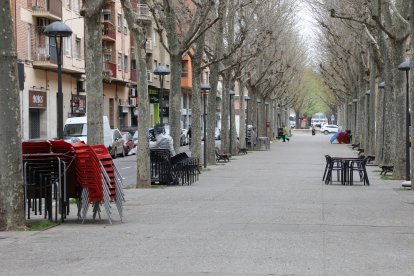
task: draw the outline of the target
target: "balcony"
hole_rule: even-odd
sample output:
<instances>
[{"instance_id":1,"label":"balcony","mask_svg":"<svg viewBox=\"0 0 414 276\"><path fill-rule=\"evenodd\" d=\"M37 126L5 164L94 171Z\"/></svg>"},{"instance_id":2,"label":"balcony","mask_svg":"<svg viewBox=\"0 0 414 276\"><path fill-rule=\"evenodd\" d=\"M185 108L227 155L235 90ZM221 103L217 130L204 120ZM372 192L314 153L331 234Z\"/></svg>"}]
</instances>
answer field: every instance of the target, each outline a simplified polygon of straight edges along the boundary
<instances>
[{"instance_id":1,"label":"balcony","mask_svg":"<svg viewBox=\"0 0 414 276\"><path fill-rule=\"evenodd\" d=\"M116 34L114 26L108 21L104 21L102 24L102 40L104 41L108 41L115 42L116 40Z\"/></svg>"},{"instance_id":2,"label":"balcony","mask_svg":"<svg viewBox=\"0 0 414 276\"><path fill-rule=\"evenodd\" d=\"M131 69L130 72L131 75L130 76L131 81L133 82L137 82L137 78L136 71L137 73L136 69Z\"/></svg>"},{"instance_id":3,"label":"balcony","mask_svg":"<svg viewBox=\"0 0 414 276\"><path fill-rule=\"evenodd\" d=\"M37 4L39 5L34 5L31 7L32 11L32 16L35 17L47 18L51 20L61 20L62 18L62 2L60 1L46 1L43 5Z\"/></svg>"},{"instance_id":4,"label":"balcony","mask_svg":"<svg viewBox=\"0 0 414 276\"><path fill-rule=\"evenodd\" d=\"M51 49L50 49L46 47L34 47L32 51L33 65L33 66L37 68L50 69L57 69L57 57L55 48Z\"/></svg>"},{"instance_id":5,"label":"balcony","mask_svg":"<svg viewBox=\"0 0 414 276\"><path fill-rule=\"evenodd\" d=\"M106 62L103 63L103 77L109 79L116 78L117 76L117 65L114 63L106 61Z\"/></svg>"}]
</instances>

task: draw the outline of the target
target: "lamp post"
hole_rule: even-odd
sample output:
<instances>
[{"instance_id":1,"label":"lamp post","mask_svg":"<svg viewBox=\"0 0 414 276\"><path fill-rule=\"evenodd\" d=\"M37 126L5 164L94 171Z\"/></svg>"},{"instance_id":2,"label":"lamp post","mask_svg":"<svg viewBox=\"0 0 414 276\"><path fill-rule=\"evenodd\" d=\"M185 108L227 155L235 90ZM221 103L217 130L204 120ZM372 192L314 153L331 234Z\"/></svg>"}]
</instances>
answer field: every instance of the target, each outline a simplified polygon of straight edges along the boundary
<instances>
[{"instance_id":1,"label":"lamp post","mask_svg":"<svg viewBox=\"0 0 414 276\"><path fill-rule=\"evenodd\" d=\"M257 101L257 113L256 111L257 115L256 113L257 120L256 124L257 130L257 136L256 140L258 138L260 134L259 129L259 118L260 108L259 108L261 101L259 98Z\"/></svg>"},{"instance_id":2,"label":"lamp post","mask_svg":"<svg viewBox=\"0 0 414 276\"><path fill-rule=\"evenodd\" d=\"M164 76L168 75L170 74L170 70L167 68L163 66L159 66L155 68L156 69L152 72L156 75L160 77L160 82L159 101L159 112L160 122L162 125L163 121L163 88Z\"/></svg>"},{"instance_id":3,"label":"lamp post","mask_svg":"<svg viewBox=\"0 0 414 276\"><path fill-rule=\"evenodd\" d=\"M47 25L44 31L44 34L49 37L54 37L56 46L57 61L58 69L58 80L57 103L57 135L59 139L63 139L63 103L62 80L62 37L70 37L72 34L72 30L67 25L59 21L57 21Z\"/></svg>"},{"instance_id":4,"label":"lamp post","mask_svg":"<svg viewBox=\"0 0 414 276\"><path fill-rule=\"evenodd\" d=\"M410 62L407 60L399 65L398 69L401 71L405 71L406 73L406 177L405 181L410 181L410 138L409 133L410 121L409 100L409 80Z\"/></svg>"},{"instance_id":5,"label":"lamp post","mask_svg":"<svg viewBox=\"0 0 414 276\"><path fill-rule=\"evenodd\" d=\"M235 94L235 91L234 91L230 89L229 92L229 106L230 128L229 126L230 130L229 137L230 138L229 145L229 153L232 154L232 98Z\"/></svg>"},{"instance_id":6,"label":"lamp post","mask_svg":"<svg viewBox=\"0 0 414 276\"><path fill-rule=\"evenodd\" d=\"M245 120L246 128L246 138L245 136L246 143L246 147L247 149L248 141L248 128L249 112L249 102L251 99L251 97L249 96L245 96L245 98L244 98L246 102L246 122Z\"/></svg>"},{"instance_id":7,"label":"lamp post","mask_svg":"<svg viewBox=\"0 0 414 276\"><path fill-rule=\"evenodd\" d=\"M207 113L206 108L206 101L208 92L211 88L209 84L207 83L202 83L200 86L203 96L203 111L204 109L203 116L203 128L204 146L203 156L204 162L204 168L208 167L207 166L207 147L206 138L207 134L206 129L207 125L206 118Z\"/></svg>"},{"instance_id":8,"label":"lamp post","mask_svg":"<svg viewBox=\"0 0 414 276\"><path fill-rule=\"evenodd\" d=\"M357 131L357 104L358 100L359 99L355 98L351 101L354 103L354 132L356 135Z\"/></svg>"}]
</instances>

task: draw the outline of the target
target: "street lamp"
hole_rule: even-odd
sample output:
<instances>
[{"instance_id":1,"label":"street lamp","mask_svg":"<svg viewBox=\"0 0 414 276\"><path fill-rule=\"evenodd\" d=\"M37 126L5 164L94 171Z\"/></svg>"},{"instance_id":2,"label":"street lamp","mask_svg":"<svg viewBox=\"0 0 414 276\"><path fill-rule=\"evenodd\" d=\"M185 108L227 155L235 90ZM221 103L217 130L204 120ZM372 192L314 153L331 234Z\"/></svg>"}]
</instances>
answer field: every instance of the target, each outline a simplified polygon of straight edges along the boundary
<instances>
[{"instance_id":1,"label":"street lamp","mask_svg":"<svg viewBox=\"0 0 414 276\"><path fill-rule=\"evenodd\" d=\"M257 101L257 108L256 112L257 110L256 114L257 120L256 124L257 130L257 136L256 140L258 138L260 134L259 129L259 114L260 110L259 106L261 102L261 101L259 98Z\"/></svg>"},{"instance_id":2,"label":"street lamp","mask_svg":"<svg viewBox=\"0 0 414 276\"><path fill-rule=\"evenodd\" d=\"M229 149L229 153L232 154L232 108L232 98L235 94L235 91L234 91L230 89L229 92L229 106L230 124L230 134Z\"/></svg>"},{"instance_id":3,"label":"street lamp","mask_svg":"<svg viewBox=\"0 0 414 276\"><path fill-rule=\"evenodd\" d=\"M206 129L207 125L206 118L207 113L206 108L206 102L208 91L212 89L208 83L202 83L200 86L203 96L203 110L204 108L203 117L203 125L204 131L203 129L204 145L203 157L204 161L204 168L208 167L207 166L207 150L206 135L207 137Z\"/></svg>"},{"instance_id":4,"label":"street lamp","mask_svg":"<svg viewBox=\"0 0 414 276\"><path fill-rule=\"evenodd\" d=\"M170 70L167 68L163 66L159 66L155 68L156 69L152 72L156 75L160 77L160 82L159 101L159 112L160 122L162 125L163 121L163 88L164 76L168 75L170 74Z\"/></svg>"},{"instance_id":5,"label":"street lamp","mask_svg":"<svg viewBox=\"0 0 414 276\"><path fill-rule=\"evenodd\" d=\"M410 63L407 59L407 61L405 61L399 65L398 70L407 72L406 73L406 177L405 181L410 181L410 142L409 131L410 121L409 100L409 79Z\"/></svg>"},{"instance_id":6,"label":"street lamp","mask_svg":"<svg viewBox=\"0 0 414 276\"><path fill-rule=\"evenodd\" d=\"M46 36L55 38L56 49L58 70L58 80L57 103L57 135L59 139L63 139L63 103L62 80L62 44L63 46L62 37L69 37L72 35L72 31L69 26L59 21L57 21L50 24L45 28L44 33Z\"/></svg>"},{"instance_id":7,"label":"street lamp","mask_svg":"<svg viewBox=\"0 0 414 276\"><path fill-rule=\"evenodd\" d=\"M351 101L354 103L354 131L356 134L357 130L357 104L358 100L359 99L355 98Z\"/></svg>"},{"instance_id":8,"label":"street lamp","mask_svg":"<svg viewBox=\"0 0 414 276\"><path fill-rule=\"evenodd\" d=\"M246 143L246 147L247 149L248 141L248 128L249 112L249 102L251 99L251 97L249 96L245 96L245 98L244 98L246 102L246 122L245 120L246 128L246 138L245 136Z\"/></svg>"}]
</instances>

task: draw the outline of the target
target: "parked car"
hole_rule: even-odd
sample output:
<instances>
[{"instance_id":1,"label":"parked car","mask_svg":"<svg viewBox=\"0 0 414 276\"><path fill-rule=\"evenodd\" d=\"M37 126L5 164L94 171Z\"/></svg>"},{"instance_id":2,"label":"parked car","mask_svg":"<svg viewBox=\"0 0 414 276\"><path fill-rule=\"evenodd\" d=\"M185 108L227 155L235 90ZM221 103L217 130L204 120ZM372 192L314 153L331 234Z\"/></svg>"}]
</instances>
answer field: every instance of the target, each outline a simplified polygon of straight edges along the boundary
<instances>
[{"instance_id":1,"label":"parked car","mask_svg":"<svg viewBox=\"0 0 414 276\"><path fill-rule=\"evenodd\" d=\"M87 117L85 116L83 117L78 117L68 118L65 123L64 130L64 140L70 143L78 141L82 141L87 143ZM108 120L107 116L103 116L103 127L104 143L105 147L110 148L112 144L112 132L110 128L109 120Z\"/></svg>"},{"instance_id":2,"label":"parked car","mask_svg":"<svg viewBox=\"0 0 414 276\"><path fill-rule=\"evenodd\" d=\"M124 150L125 154L128 154L135 146L133 136L128 132L121 132L122 136L124 140Z\"/></svg>"},{"instance_id":3,"label":"parked car","mask_svg":"<svg viewBox=\"0 0 414 276\"><path fill-rule=\"evenodd\" d=\"M329 133L337 133L339 131L339 127L336 125L325 125L321 127L321 132L325 134L326 136Z\"/></svg>"},{"instance_id":4,"label":"parked car","mask_svg":"<svg viewBox=\"0 0 414 276\"><path fill-rule=\"evenodd\" d=\"M180 146L183 146L188 144L189 143L188 130L186 129L181 129L180 140Z\"/></svg>"},{"instance_id":5,"label":"parked car","mask_svg":"<svg viewBox=\"0 0 414 276\"><path fill-rule=\"evenodd\" d=\"M113 158L115 158L119 155L125 156L126 154L124 150L124 140L122 136L122 135L118 129L112 129L112 143L109 149L110 153Z\"/></svg>"}]
</instances>

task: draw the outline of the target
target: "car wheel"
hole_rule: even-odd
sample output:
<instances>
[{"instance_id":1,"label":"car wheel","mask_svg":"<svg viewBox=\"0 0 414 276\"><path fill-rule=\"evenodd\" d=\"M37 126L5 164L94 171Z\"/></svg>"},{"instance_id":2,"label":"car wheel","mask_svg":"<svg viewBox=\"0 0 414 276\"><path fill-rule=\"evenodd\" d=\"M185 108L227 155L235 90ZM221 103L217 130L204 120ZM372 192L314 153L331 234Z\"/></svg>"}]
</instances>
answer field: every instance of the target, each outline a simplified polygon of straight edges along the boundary
<instances>
[{"instance_id":1,"label":"car wheel","mask_svg":"<svg viewBox=\"0 0 414 276\"><path fill-rule=\"evenodd\" d=\"M325 130L323 133L326 135L329 133L328 130Z\"/></svg>"},{"instance_id":2,"label":"car wheel","mask_svg":"<svg viewBox=\"0 0 414 276\"><path fill-rule=\"evenodd\" d=\"M124 147L122 150L122 157L125 157L126 155L126 151L127 151Z\"/></svg>"}]
</instances>

